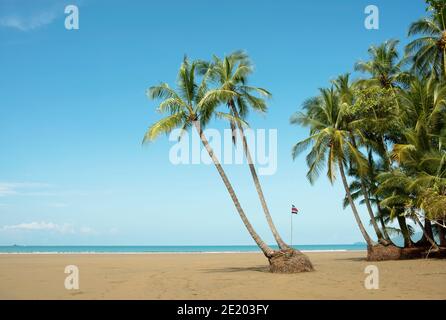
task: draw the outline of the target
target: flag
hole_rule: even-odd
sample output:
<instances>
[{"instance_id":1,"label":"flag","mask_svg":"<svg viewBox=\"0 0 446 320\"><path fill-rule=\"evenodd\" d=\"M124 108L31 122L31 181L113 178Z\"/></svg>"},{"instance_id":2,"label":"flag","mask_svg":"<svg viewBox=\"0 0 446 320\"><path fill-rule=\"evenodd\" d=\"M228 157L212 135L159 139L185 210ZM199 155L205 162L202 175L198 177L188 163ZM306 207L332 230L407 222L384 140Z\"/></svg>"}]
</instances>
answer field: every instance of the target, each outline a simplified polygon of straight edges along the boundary
<instances>
[{"instance_id":1,"label":"flag","mask_svg":"<svg viewBox=\"0 0 446 320\"><path fill-rule=\"evenodd\" d=\"M298 213L298 209L293 205L292 204L291 213L293 214L297 214Z\"/></svg>"}]
</instances>

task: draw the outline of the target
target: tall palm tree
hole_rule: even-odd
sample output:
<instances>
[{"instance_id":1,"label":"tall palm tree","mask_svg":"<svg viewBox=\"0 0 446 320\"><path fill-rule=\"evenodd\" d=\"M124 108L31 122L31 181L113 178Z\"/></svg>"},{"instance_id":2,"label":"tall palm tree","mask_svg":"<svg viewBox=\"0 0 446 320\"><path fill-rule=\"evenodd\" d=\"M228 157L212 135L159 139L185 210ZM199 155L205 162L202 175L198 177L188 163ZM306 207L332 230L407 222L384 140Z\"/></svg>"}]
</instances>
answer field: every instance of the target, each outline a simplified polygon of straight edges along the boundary
<instances>
[{"instance_id":1,"label":"tall palm tree","mask_svg":"<svg viewBox=\"0 0 446 320\"><path fill-rule=\"evenodd\" d=\"M386 109L385 105L392 105L384 101L380 101L380 99L376 99L377 95L370 100L375 100L376 108L372 108L372 113L363 115L362 119L356 122L356 126L367 123L369 131L364 134L373 136L368 140L374 142L375 146L374 150L384 161L385 168L389 171L392 165L392 160L389 156L388 147L386 141L388 139L394 142L398 142L400 131L394 129L404 125L401 116L403 111L400 105L400 95L402 90L406 87L413 77L409 72L404 71L404 67L407 62L407 59L400 60L397 48L399 40L389 40L377 46L371 46L368 50L370 59L367 61L358 61L355 65L355 70L368 74L370 78L357 81L359 85L367 87L371 89L375 88L379 94L390 94L394 103L394 107L386 108L391 112L386 112L379 117L376 109ZM407 245L411 245L409 231L404 216L398 215L397 220L405 239Z\"/></svg>"},{"instance_id":2,"label":"tall palm tree","mask_svg":"<svg viewBox=\"0 0 446 320\"><path fill-rule=\"evenodd\" d=\"M226 102L230 114L237 118L245 119L250 109L263 113L266 112L267 107L263 98L268 98L272 96L268 91L262 88L247 85L248 76L253 72L253 68L248 56L242 51L237 51L221 59L214 55L212 63L205 65L204 72L210 72L210 76L217 84L221 90L228 90L236 93L236 96L230 96ZM231 128L233 132L233 142L236 142L236 130L241 137L244 154L247 160L251 175L264 213L270 229L280 249L290 249L288 245L284 242L276 228L268 208L247 141L244 128L241 123L229 120Z\"/></svg>"},{"instance_id":3,"label":"tall palm tree","mask_svg":"<svg viewBox=\"0 0 446 320\"><path fill-rule=\"evenodd\" d=\"M174 129L179 128L187 129L193 126L197 131L203 145L207 151L215 166L233 202L240 217L252 238L262 251L267 258L271 258L275 252L260 237L254 229L245 214L241 206L237 196L227 176L206 137L202 129L208 122L215 111L219 103L226 101L228 97L236 96L233 91L218 89L208 90L205 75L199 86L195 82L196 65L195 61L191 63L185 58L178 73L177 90L173 89L166 83L148 88L147 94L150 99L162 99L157 111L170 114L150 126L143 139L144 143L152 141L162 134L169 133ZM231 115L222 113L215 113L221 117L229 118L233 121L238 122L240 120Z\"/></svg>"},{"instance_id":4,"label":"tall palm tree","mask_svg":"<svg viewBox=\"0 0 446 320\"><path fill-rule=\"evenodd\" d=\"M401 94L401 100L406 114L406 123L407 127L403 133L403 140L394 146L393 156L406 171L414 181L411 187L416 191L418 201L417 207L422 208L426 217L424 231L432 238L432 231L431 220L437 215L431 215L433 207L426 204L435 199L434 203L441 203L441 199L432 195L446 196L446 189L443 182L446 178L442 160L446 151L444 140L446 133L446 85L432 77L413 80L409 88ZM430 239L425 236L421 239L425 242ZM422 201L429 198L429 202Z\"/></svg>"},{"instance_id":5,"label":"tall palm tree","mask_svg":"<svg viewBox=\"0 0 446 320\"><path fill-rule=\"evenodd\" d=\"M372 225L377 236L378 242L382 244L386 245L390 244L389 240L385 239L385 238L376 221L375 215L369 198L369 192L367 189L366 176L362 176L358 174L358 171L354 167L354 163L350 167L352 168L351 172L356 174L359 182L359 186L361 190L361 194L364 198L364 202L366 206L370 219ZM332 81L333 85L334 85L339 96L340 102L344 107L342 108L351 109L355 102L354 85L350 83L350 79L349 74L345 74L340 76L336 79ZM350 134L350 142L352 143L353 147L357 148L356 137L352 134ZM350 123L354 119L353 117L347 121Z\"/></svg>"},{"instance_id":6,"label":"tall palm tree","mask_svg":"<svg viewBox=\"0 0 446 320\"><path fill-rule=\"evenodd\" d=\"M336 178L336 170L338 169L340 174L347 198L358 226L368 246L371 247L375 244L367 232L361 220L356 206L353 200L351 192L344 169L349 162L355 163L359 172L363 175L367 170L367 161L354 145L351 143L351 131L347 130L344 116L346 110L340 102L339 96L333 88L328 89L320 89L320 96L307 100L304 104L305 113L299 112L292 116L291 121L292 124L297 124L310 128L310 136L294 145L292 152L293 159L295 158L312 144L312 147L306 158L309 169L307 177L312 184L318 176L326 164L328 180L333 183Z\"/></svg>"},{"instance_id":7,"label":"tall palm tree","mask_svg":"<svg viewBox=\"0 0 446 320\"><path fill-rule=\"evenodd\" d=\"M420 37L410 42L405 48L406 54L412 61L414 70L424 76L431 73L435 74L437 78L441 78L445 79L446 75L446 5L444 1L431 1L430 9L431 13L430 17L421 19L411 24L407 35L411 36L420 35Z\"/></svg>"}]
</instances>

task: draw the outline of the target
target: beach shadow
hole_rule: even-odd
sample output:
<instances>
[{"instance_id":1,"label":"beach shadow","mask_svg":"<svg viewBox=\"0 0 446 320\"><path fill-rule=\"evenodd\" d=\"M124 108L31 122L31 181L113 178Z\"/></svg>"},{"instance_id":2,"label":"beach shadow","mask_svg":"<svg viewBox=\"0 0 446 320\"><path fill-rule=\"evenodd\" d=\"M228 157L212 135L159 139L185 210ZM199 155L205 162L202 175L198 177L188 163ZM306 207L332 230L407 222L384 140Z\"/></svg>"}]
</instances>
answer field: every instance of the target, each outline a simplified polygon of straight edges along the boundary
<instances>
[{"instance_id":1,"label":"beach shadow","mask_svg":"<svg viewBox=\"0 0 446 320\"><path fill-rule=\"evenodd\" d=\"M268 266L255 266L253 267L231 267L223 268L209 269L203 270L203 272L208 273L224 273L243 272L250 272L254 271L255 272L270 273L269 268Z\"/></svg>"},{"instance_id":2,"label":"beach shadow","mask_svg":"<svg viewBox=\"0 0 446 320\"><path fill-rule=\"evenodd\" d=\"M350 261L359 262L363 262L367 261L366 257L353 257L355 258L350 257L348 258L336 258L333 260L344 261Z\"/></svg>"}]
</instances>

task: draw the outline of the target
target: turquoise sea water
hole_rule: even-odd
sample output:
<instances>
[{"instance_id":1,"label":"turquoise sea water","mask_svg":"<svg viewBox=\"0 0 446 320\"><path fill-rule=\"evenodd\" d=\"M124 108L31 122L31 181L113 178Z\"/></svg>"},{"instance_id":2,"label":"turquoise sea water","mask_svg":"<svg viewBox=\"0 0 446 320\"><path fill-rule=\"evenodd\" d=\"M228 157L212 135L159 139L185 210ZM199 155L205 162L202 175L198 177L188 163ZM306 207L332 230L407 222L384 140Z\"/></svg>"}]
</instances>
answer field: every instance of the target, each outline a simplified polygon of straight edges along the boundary
<instances>
[{"instance_id":1,"label":"turquoise sea water","mask_svg":"<svg viewBox=\"0 0 446 320\"><path fill-rule=\"evenodd\" d=\"M169 253L218 252L258 252L260 251L257 246L252 246L248 245L242 246L159 246L20 246L14 245L16 246L0 246L0 253ZM295 246L297 249L305 251L342 251L365 250L367 245L361 244L338 244L332 245L329 244L325 245L301 245Z\"/></svg>"}]
</instances>

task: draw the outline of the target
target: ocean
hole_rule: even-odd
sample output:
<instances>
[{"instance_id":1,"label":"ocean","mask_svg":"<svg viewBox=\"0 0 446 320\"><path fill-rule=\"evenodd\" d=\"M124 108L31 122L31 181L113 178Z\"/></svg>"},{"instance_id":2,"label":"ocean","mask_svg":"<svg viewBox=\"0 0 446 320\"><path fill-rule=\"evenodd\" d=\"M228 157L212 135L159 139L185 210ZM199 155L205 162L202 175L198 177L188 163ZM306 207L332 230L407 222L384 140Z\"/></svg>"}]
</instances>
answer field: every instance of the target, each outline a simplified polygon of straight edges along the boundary
<instances>
[{"instance_id":1,"label":"ocean","mask_svg":"<svg viewBox=\"0 0 446 320\"><path fill-rule=\"evenodd\" d=\"M0 246L0 254L9 253L219 253L242 252L261 252L257 246L251 245L209 246L37 246L15 245L13 246ZM303 251L318 251L322 252L327 251L347 251L366 250L366 244L327 244L323 245L299 245L294 247ZM277 245L271 247L277 249Z\"/></svg>"}]
</instances>

